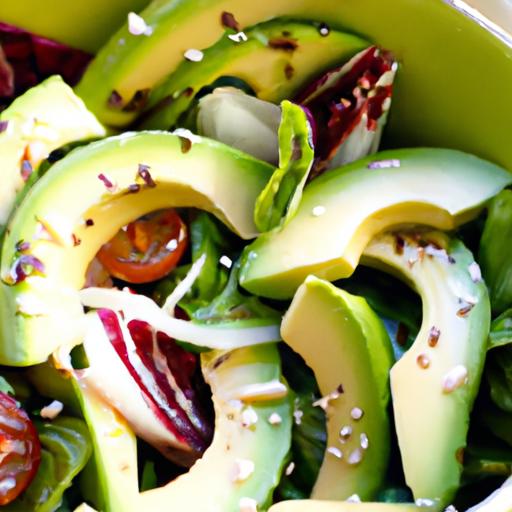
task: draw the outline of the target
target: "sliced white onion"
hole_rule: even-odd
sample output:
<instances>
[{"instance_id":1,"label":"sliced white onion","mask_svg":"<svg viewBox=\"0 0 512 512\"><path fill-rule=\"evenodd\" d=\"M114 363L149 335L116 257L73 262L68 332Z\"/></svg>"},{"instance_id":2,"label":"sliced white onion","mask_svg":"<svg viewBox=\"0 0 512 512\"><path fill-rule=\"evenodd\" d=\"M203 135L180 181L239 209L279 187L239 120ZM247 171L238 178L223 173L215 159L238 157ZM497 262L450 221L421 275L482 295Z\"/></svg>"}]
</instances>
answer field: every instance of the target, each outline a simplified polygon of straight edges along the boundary
<instances>
[{"instance_id":1,"label":"sliced white onion","mask_svg":"<svg viewBox=\"0 0 512 512\"><path fill-rule=\"evenodd\" d=\"M174 317L174 311L177 304L186 294L192 287L199 275L206 260L206 255L204 252L196 262L194 262L189 271L183 280L179 282L171 294L167 298L162 308L162 310L172 317Z\"/></svg>"},{"instance_id":2,"label":"sliced white onion","mask_svg":"<svg viewBox=\"0 0 512 512\"><path fill-rule=\"evenodd\" d=\"M229 328L226 324L216 325L201 325L188 321L172 318L166 313L152 300L145 296L115 289L91 288L82 289L79 293L82 305L93 308L106 308L117 312L122 311L126 322L135 319L148 322L156 331L162 332L175 339L199 346L214 349L227 350L278 341L280 340L279 323L256 327L242 327L235 322Z\"/></svg>"}]
</instances>

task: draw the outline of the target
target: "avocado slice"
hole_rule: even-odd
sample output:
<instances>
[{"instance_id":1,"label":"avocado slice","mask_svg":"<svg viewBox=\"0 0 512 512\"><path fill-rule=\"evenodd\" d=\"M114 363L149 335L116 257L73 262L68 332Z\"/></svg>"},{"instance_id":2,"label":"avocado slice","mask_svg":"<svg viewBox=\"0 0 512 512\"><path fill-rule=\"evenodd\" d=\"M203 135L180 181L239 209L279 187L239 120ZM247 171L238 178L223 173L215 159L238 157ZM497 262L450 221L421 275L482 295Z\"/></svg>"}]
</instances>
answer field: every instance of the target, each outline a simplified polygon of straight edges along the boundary
<instances>
[{"instance_id":1,"label":"avocado slice","mask_svg":"<svg viewBox=\"0 0 512 512\"><path fill-rule=\"evenodd\" d=\"M297 500L279 502L270 508L268 512L428 512L433 510L431 507L419 506L413 504L397 503L355 503L344 501Z\"/></svg>"},{"instance_id":2,"label":"avocado slice","mask_svg":"<svg viewBox=\"0 0 512 512\"><path fill-rule=\"evenodd\" d=\"M105 129L85 107L83 103L63 81L58 75L46 80L16 99L0 116L0 164L2 168L3 185L0 189L0 224L5 224L14 204L17 194L23 187L30 174L51 151L70 142L106 136Z\"/></svg>"},{"instance_id":3,"label":"avocado slice","mask_svg":"<svg viewBox=\"0 0 512 512\"><path fill-rule=\"evenodd\" d=\"M245 261L240 274L240 284L254 294L275 298L289 298L309 273L331 281L352 275L363 249L375 234L394 226L406 223L427 225L446 230L452 229L476 216L486 202L508 184L512 183L512 176L502 169L490 163L457 151L440 149L406 149L385 151L322 175L305 188L301 203L294 218L280 231L272 231L263 235L245 249Z\"/></svg>"},{"instance_id":4,"label":"avocado slice","mask_svg":"<svg viewBox=\"0 0 512 512\"><path fill-rule=\"evenodd\" d=\"M395 145L410 146L446 146L472 152L508 167L512 167L512 146L509 142L509 128L512 115L512 103L502 101L509 96L509 85L512 81L511 48L507 35L497 35L496 31L452 2L420 2L413 0L367 0L363 2L339 2L331 0L263 0L256 3L252 0L202 0L200 5L186 0L153 1L141 14L153 31L150 37L132 36L125 24L100 52L89 68L77 90L95 114L106 124L130 123L134 117L118 116L120 112L109 107L108 101L114 90L127 102L139 91L151 89L177 68L187 49L205 49L219 39L223 32L223 13L232 13L240 29L280 16L327 23L333 29L347 28L392 51L398 62L403 63L394 93L397 100L387 128L387 134ZM483 97L487 101L474 101Z\"/></svg>"},{"instance_id":5,"label":"avocado slice","mask_svg":"<svg viewBox=\"0 0 512 512\"><path fill-rule=\"evenodd\" d=\"M257 233L252 217L255 200L272 174L273 167L219 143L183 132L179 135L162 132L138 132L109 138L75 150L54 165L32 188L9 223L1 258L0 313L1 317L0 362L11 365L30 365L44 361L56 348L65 342L81 339L83 328L83 312L77 292L83 285L87 267L103 243L111 239L118 230L135 218L151 211L174 206L183 207L192 206L210 211L242 238L250 238Z\"/></svg>"},{"instance_id":6,"label":"avocado slice","mask_svg":"<svg viewBox=\"0 0 512 512\"><path fill-rule=\"evenodd\" d=\"M0 5L0 21L22 28L36 34L85 51L96 52L121 25L126 18L129 11L137 12L142 9L148 4L150 0L110 0L106 2L99 0L77 0L71 4L65 0L46 0L42 10L40 0L25 0L21 2L13 0L3 0ZM94 20L91 22L91 13L94 13ZM84 23L76 22L83 19Z\"/></svg>"},{"instance_id":7,"label":"avocado slice","mask_svg":"<svg viewBox=\"0 0 512 512\"><path fill-rule=\"evenodd\" d=\"M412 346L392 368L390 377L396 428L406 481L416 500L430 500L440 507L449 504L459 486L470 413L479 385L486 352L490 323L490 304L486 285L472 270L477 266L471 253L460 241L450 239L442 233L386 234L379 236L365 249L363 263L391 272L409 283L421 296L423 303L423 319L421 329Z\"/></svg>"},{"instance_id":8,"label":"avocado slice","mask_svg":"<svg viewBox=\"0 0 512 512\"><path fill-rule=\"evenodd\" d=\"M276 103L293 96L301 89L323 72L341 64L357 53L370 45L370 43L354 35L332 30L327 36L321 34L316 25L289 21L274 20L251 27L238 36L230 31L226 32L218 42L204 51L201 62L190 61L185 58L173 73L160 85L150 92L147 110L143 116L142 128L167 129L174 126L178 118L191 104L196 93L222 76L232 76L244 80L253 90L260 99ZM237 37L242 38L239 42L232 40Z\"/></svg>"},{"instance_id":9,"label":"avocado slice","mask_svg":"<svg viewBox=\"0 0 512 512\"><path fill-rule=\"evenodd\" d=\"M324 396L319 405L327 411L327 448L322 465L311 495L313 499L334 500L345 500L355 493L363 500L374 498L385 479L389 455L390 431L387 410L389 399L389 371L394 361L391 343L382 322L369 306L364 298L352 295L323 280L310 275L299 288L282 322L281 333L283 340L296 352L301 355L314 372L320 391Z\"/></svg>"},{"instance_id":10,"label":"avocado slice","mask_svg":"<svg viewBox=\"0 0 512 512\"><path fill-rule=\"evenodd\" d=\"M206 382L210 385L215 409L215 431L212 444L190 470L165 486L139 493L138 488L135 438L122 419L92 392L78 380L75 384L92 435L98 479L97 496L85 496L104 512L149 510L153 512L182 509L206 512L240 512L240 499L253 499L261 511L266 509L272 491L278 482L291 441L291 418L292 408L290 398L282 395L283 385L279 386L280 396L272 397L271 386L281 380L280 361L275 343L223 352L212 351L201 355L201 366ZM249 389L268 393L243 399ZM268 422L271 414L280 419L279 424ZM254 419L243 426L244 417Z\"/></svg>"}]
</instances>

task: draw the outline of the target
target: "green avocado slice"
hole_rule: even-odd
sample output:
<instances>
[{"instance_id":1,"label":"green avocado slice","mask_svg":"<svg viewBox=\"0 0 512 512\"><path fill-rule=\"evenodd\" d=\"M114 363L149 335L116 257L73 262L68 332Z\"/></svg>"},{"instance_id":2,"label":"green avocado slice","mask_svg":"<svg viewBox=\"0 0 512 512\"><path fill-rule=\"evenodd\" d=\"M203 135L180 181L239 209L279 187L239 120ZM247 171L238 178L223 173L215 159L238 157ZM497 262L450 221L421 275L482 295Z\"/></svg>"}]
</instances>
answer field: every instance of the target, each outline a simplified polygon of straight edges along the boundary
<instances>
[{"instance_id":1,"label":"green avocado slice","mask_svg":"<svg viewBox=\"0 0 512 512\"><path fill-rule=\"evenodd\" d=\"M365 250L363 263L391 272L409 283L421 296L423 303L423 319L420 331L412 346L393 367L390 375L396 428L406 480L416 500L428 500L440 507L449 504L459 486L470 413L479 385L486 352L490 323L490 304L487 290L473 256L460 241L449 239L444 233L387 234L377 237Z\"/></svg>"},{"instance_id":2,"label":"green avocado slice","mask_svg":"<svg viewBox=\"0 0 512 512\"><path fill-rule=\"evenodd\" d=\"M293 219L280 230L275 230L261 236L246 248L240 281L243 287L255 294L275 298L290 298L308 274L313 274L331 281L351 275L357 265L363 249L375 234L401 224L422 224L446 230L452 229L476 216L487 201L512 181L512 176L503 169L473 156L456 151L440 149L405 149L386 151L324 174L306 187L298 210Z\"/></svg>"},{"instance_id":3,"label":"green avocado slice","mask_svg":"<svg viewBox=\"0 0 512 512\"><path fill-rule=\"evenodd\" d=\"M94 138L104 137L106 133L105 129L85 107L83 103L63 81L58 75L48 79L16 99L0 116L0 164L2 171L2 186L0 190L0 225L5 224L15 202L17 193L22 189L28 176L50 152L70 142Z\"/></svg>"},{"instance_id":4,"label":"green avocado slice","mask_svg":"<svg viewBox=\"0 0 512 512\"><path fill-rule=\"evenodd\" d=\"M275 343L222 353L212 352L201 354L201 366L206 382L210 385L215 409L215 431L212 443L203 455L188 472L165 486L138 493L137 465L135 437L122 419L79 380L75 384L92 436L98 481L97 496L86 496L98 508L106 512L147 510L153 512L184 509L205 512L240 512L242 499L254 500L260 511L266 510L272 491L278 482L291 441L291 419L292 407L290 397L281 395L283 386L279 386L280 396L272 396L271 386L281 380L280 361ZM248 398L248 389L252 389L252 398ZM264 393L256 397L258 389ZM271 416L279 421L268 421Z\"/></svg>"},{"instance_id":5,"label":"green avocado slice","mask_svg":"<svg viewBox=\"0 0 512 512\"><path fill-rule=\"evenodd\" d=\"M210 211L242 238L251 238L257 233L252 217L256 199L273 172L272 166L216 142L183 132L179 135L161 132L139 132L113 137L75 150L52 167L32 188L9 224L3 247L1 260L0 313L1 317L0 360L4 365L29 365L44 361L63 342L82 339L83 312L77 292L83 285L87 266L102 245L131 220L151 211L171 207L195 207Z\"/></svg>"},{"instance_id":6,"label":"green avocado slice","mask_svg":"<svg viewBox=\"0 0 512 512\"><path fill-rule=\"evenodd\" d=\"M151 91L146 111L143 115L142 127L154 129L167 129L174 126L178 118L190 105L195 95L201 88L210 84L222 76L232 76L244 80L254 91L258 98L275 103L291 97L322 73L343 63L371 44L357 36L333 30L328 36L322 35L317 26L310 24L275 20L252 27L244 31L242 36L226 32L218 42L204 51L201 62L195 62L184 59L174 72L160 85ZM238 42L232 39L237 37L244 37Z\"/></svg>"},{"instance_id":7,"label":"green avocado slice","mask_svg":"<svg viewBox=\"0 0 512 512\"><path fill-rule=\"evenodd\" d=\"M502 100L508 97L512 77L510 36L498 34L483 22L474 18L453 2L400 0L381 1L289 0L202 0L198 3L187 0L160 0L149 5L141 15L154 32L148 37L131 35L126 23L101 51L86 73L76 91L105 124L126 125L135 118L110 107L108 101L114 90L128 103L139 90L151 89L177 68L187 50L208 48L223 35L223 13L231 13L241 29L281 16L297 19L324 22L334 29L348 29L393 52L398 62L403 63L394 91L396 101L387 129L390 140L403 146L446 146L472 152L506 166L512 166L512 146L509 142L509 129L512 116L512 104ZM483 97L488 101L476 101Z\"/></svg>"},{"instance_id":8,"label":"green avocado slice","mask_svg":"<svg viewBox=\"0 0 512 512\"><path fill-rule=\"evenodd\" d=\"M429 512L435 509L431 507L417 506L413 504L372 503L368 502L362 503L353 503L345 501L324 501L309 499L311 500L296 500L284 501L276 504L271 507L268 512Z\"/></svg>"},{"instance_id":9,"label":"green avocado slice","mask_svg":"<svg viewBox=\"0 0 512 512\"><path fill-rule=\"evenodd\" d=\"M327 411L327 450L311 495L312 499L333 500L344 500L356 493L362 500L373 499L385 479L389 455L390 431L387 410L389 399L389 370L393 363L392 346L383 324L364 299L350 294L323 280L310 275L298 290L282 322L281 331L283 340L296 352L301 355L314 372L321 392L324 396L319 405Z\"/></svg>"}]
</instances>

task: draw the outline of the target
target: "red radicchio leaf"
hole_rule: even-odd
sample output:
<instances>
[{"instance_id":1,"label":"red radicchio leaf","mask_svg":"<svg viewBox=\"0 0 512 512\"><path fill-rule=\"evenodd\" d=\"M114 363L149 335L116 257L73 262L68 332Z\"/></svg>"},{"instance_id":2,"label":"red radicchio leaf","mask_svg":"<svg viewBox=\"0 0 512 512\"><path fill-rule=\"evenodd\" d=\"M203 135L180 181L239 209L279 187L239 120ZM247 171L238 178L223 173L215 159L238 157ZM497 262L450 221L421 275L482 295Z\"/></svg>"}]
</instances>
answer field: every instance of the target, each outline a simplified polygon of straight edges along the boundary
<instances>
[{"instance_id":1,"label":"red radicchio leaf","mask_svg":"<svg viewBox=\"0 0 512 512\"><path fill-rule=\"evenodd\" d=\"M98 315L113 346L126 368L139 387L146 403L161 423L181 442L190 446L192 450L201 455L210 443L213 431L212 422L203 405L195 381L195 376L197 369L197 357L181 348L165 334L159 332L154 335L154 331L148 323L136 320L129 321L128 328L136 347L136 352L146 369L152 376L162 395L166 397L168 408L172 411L172 415L162 407L145 384L139 372L132 364L129 358L126 344L116 313L107 309L99 309ZM178 403L177 393L173 386L180 388L186 398L186 403ZM172 386L164 372L163 363L169 369L175 382Z\"/></svg>"},{"instance_id":2,"label":"red radicchio leaf","mask_svg":"<svg viewBox=\"0 0 512 512\"><path fill-rule=\"evenodd\" d=\"M71 85L75 85L80 79L92 56L85 52L30 33L5 23L0 22L0 44L3 49L7 63L11 70L11 78L12 82L10 86L5 70L6 66L2 64L2 57L0 51L0 98L11 99L53 74L59 74Z\"/></svg>"},{"instance_id":3,"label":"red radicchio leaf","mask_svg":"<svg viewBox=\"0 0 512 512\"><path fill-rule=\"evenodd\" d=\"M342 144L362 121L363 115L367 116L366 130L375 131L379 120L386 111L385 102L392 94L392 85L383 85L378 83L383 74L394 69L394 61L390 54L375 47L371 47L356 56L350 63L330 71L318 79L297 96L295 101L308 108L315 121L317 138L315 163L312 175L317 175L325 170Z\"/></svg>"}]
</instances>

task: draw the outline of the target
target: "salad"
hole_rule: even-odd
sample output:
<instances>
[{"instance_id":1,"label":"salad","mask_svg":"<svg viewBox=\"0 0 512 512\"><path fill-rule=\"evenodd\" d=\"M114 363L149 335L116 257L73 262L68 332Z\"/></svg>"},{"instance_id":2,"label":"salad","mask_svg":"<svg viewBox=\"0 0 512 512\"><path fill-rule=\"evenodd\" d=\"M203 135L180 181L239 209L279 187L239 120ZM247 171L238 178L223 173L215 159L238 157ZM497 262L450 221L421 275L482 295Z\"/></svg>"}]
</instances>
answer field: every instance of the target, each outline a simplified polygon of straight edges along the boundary
<instances>
[{"instance_id":1,"label":"salad","mask_svg":"<svg viewBox=\"0 0 512 512\"><path fill-rule=\"evenodd\" d=\"M11 512L95 511L289 512L512 511L512 258L508 249L512 226L512 155L508 139L508 104L493 112L476 94L505 95L512 71L510 35L471 9L445 2L365 2L366 7L328 0L249 3L244 0L155 0L105 6L105 23L70 32L66 10L51 13L56 23L26 18L25 4L0 6L0 160L3 173L0 206L0 506ZM446 43L443 55L432 59L434 40ZM397 22L392 31L384 19Z\"/></svg>"}]
</instances>

